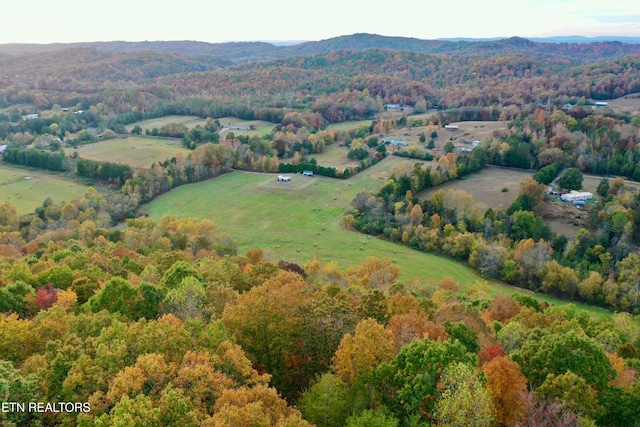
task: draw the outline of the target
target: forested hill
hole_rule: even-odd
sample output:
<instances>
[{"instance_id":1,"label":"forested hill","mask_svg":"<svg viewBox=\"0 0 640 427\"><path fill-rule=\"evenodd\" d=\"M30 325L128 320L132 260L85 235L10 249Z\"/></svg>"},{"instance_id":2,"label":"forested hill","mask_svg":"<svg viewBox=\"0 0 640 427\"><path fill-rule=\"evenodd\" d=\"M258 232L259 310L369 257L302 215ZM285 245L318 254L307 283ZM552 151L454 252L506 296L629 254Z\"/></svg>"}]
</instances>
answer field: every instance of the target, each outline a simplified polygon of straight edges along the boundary
<instances>
[{"instance_id":1,"label":"forested hill","mask_svg":"<svg viewBox=\"0 0 640 427\"><path fill-rule=\"evenodd\" d=\"M97 42L62 44L8 44L0 45L0 53L15 55L30 53L55 52L71 48L93 48L99 51L116 52L128 52L149 51L161 53L179 53L193 55L210 55L219 56L235 62L242 62L277 59L298 55L312 55L344 50L349 51L360 51L374 48L436 54L486 56L520 54L534 58L566 62L575 64L599 61L640 53L640 44L611 41L587 43L582 42L562 43L548 43L516 37L505 39L482 41L471 41L427 40L403 37L391 37L372 34L353 34L317 41L313 41L287 46L278 46L264 42L245 42L211 43L191 41Z\"/></svg>"},{"instance_id":2,"label":"forested hill","mask_svg":"<svg viewBox=\"0 0 640 427\"><path fill-rule=\"evenodd\" d=\"M533 58L520 54L499 54L482 56L434 54L406 51L375 49L352 52L343 50L314 55L300 55L269 61L235 64L218 56L149 52L106 52L87 48L14 56L0 54L0 106L8 107L17 103L29 103L40 109L50 108L52 104L102 103L119 112L134 107L144 112L155 108L157 102L179 102L191 98L204 98L217 105L232 106L235 116L246 110L250 99L253 117L262 117L259 109L284 107L284 94L291 94L294 108L310 108L331 122L368 117L385 103L400 103L425 109L436 105L442 108L505 106L520 106L550 101L555 104L576 103L584 97L599 100L616 98L640 91L640 54L583 64L577 64ZM501 42L510 46L535 44L521 39ZM191 114L211 115L210 107L206 110L189 108ZM580 45L587 51L590 45ZM333 110L346 112L333 114Z\"/></svg>"},{"instance_id":3,"label":"forested hill","mask_svg":"<svg viewBox=\"0 0 640 427\"><path fill-rule=\"evenodd\" d=\"M209 71L232 64L229 60L210 55L189 55L177 53L166 53L145 51L135 52L109 52L88 48L68 48L60 51L32 53L17 56L0 55L0 83L6 86L13 85L31 85L38 84L40 89L57 88L60 83L76 81L99 83L106 81L116 82L120 81L135 82L145 79L172 74L200 71Z\"/></svg>"}]
</instances>

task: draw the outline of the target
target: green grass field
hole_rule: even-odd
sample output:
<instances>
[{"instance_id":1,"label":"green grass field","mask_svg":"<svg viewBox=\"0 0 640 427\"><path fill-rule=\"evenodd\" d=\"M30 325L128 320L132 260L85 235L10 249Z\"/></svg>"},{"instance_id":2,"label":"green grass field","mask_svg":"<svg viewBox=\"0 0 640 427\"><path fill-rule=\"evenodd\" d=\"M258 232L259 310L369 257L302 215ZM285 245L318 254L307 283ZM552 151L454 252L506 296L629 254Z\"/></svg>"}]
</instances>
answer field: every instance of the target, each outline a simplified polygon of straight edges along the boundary
<instances>
[{"instance_id":1,"label":"green grass field","mask_svg":"<svg viewBox=\"0 0 640 427\"><path fill-rule=\"evenodd\" d=\"M324 166L329 166L338 168L342 168L346 166L357 166L359 162L349 159L347 156L349 148L343 146L339 146L337 142L327 146L326 146L323 153L308 155L308 157L316 159L318 164Z\"/></svg>"},{"instance_id":2,"label":"green grass field","mask_svg":"<svg viewBox=\"0 0 640 427\"><path fill-rule=\"evenodd\" d=\"M347 132L353 129L357 129L361 126L370 126L373 120L357 120L355 121L350 121L330 124L327 128L327 130L339 131L343 131Z\"/></svg>"},{"instance_id":3,"label":"green grass field","mask_svg":"<svg viewBox=\"0 0 640 427\"><path fill-rule=\"evenodd\" d=\"M245 120L230 116L217 119L223 127L237 126L244 127L253 127L253 129L245 130L231 129L221 134L221 139L224 139L229 132L233 132L233 134L237 136L242 135L246 135L250 137L255 136L263 137L269 135L274 128L275 124L271 122L260 120Z\"/></svg>"},{"instance_id":4,"label":"green grass field","mask_svg":"<svg viewBox=\"0 0 640 427\"><path fill-rule=\"evenodd\" d=\"M43 171L11 166L0 160L0 201L7 201L14 205L20 214L32 213L36 207L42 206L42 204L47 197L51 197L53 201L57 203L83 196L88 187L66 179L63 175L48 173Z\"/></svg>"},{"instance_id":5,"label":"green grass field","mask_svg":"<svg viewBox=\"0 0 640 427\"><path fill-rule=\"evenodd\" d=\"M148 129L150 131L155 128L159 129L170 123L183 124L191 129L199 125L203 126L206 124L206 120L200 117L194 116L187 116L171 115L137 122L126 126L127 131L130 132L136 125L142 128L143 132Z\"/></svg>"},{"instance_id":6,"label":"green grass field","mask_svg":"<svg viewBox=\"0 0 640 427\"><path fill-rule=\"evenodd\" d=\"M474 272L455 263L432 255L414 251L405 247L357 233L343 230L339 226L339 220L352 198L365 185L349 186L348 182L294 175L292 183L277 183L274 175L254 174L234 172L207 182L181 187L153 201L148 207L148 211L156 220L167 214L185 217L209 218L218 225L219 230L229 232L238 244L241 252L254 248L261 248L269 258L275 261L282 259L303 263L315 257L325 262L337 261L342 267L358 265L369 256L393 259L400 265L404 278L418 277L424 281L439 281L442 277L450 276L463 283L472 283L478 278Z\"/></svg>"},{"instance_id":7,"label":"green grass field","mask_svg":"<svg viewBox=\"0 0 640 427\"><path fill-rule=\"evenodd\" d=\"M179 152L186 156L190 151L174 140L170 140L142 137L131 137L110 139L80 146L78 148L78 157L98 161L103 161L126 164L135 167L150 167L155 161L162 161L175 157Z\"/></svg>"},{"instance_id":8,"label":"green grass field","mask_svg":"<svg viewBox=\"0 0 640 427\"><path fill-rule=\"evenodd\" d=\"M471 286L480 276L462 264L434 255L413 250L404 246L343 229L339 225L339 220L356 194L365 189L376 191L393 168L406 164L406 160L391 157L347 181L292 175L292 183L277 183L275 175L235 172L204 182L180 187L152 201L144 210L157 220L168 214L185 217L207 218L216 223L220 232L228 232L239 246L240 254L251 248L261 248L269 259L276 262L282 259L302 264L315 257L326 263L336 261L342 267L357 266L371 256L394 260L401 268L401 280L417 278L423 283L437 283L444 277L452 277L464 286ZM528 292L498 283L491 283L490 294L521 292ZM597 316L607 316L608 311L585 306L585 310ZM539 298L554 304L565 303L543 295Z\"/></svg>"}]
</instances>

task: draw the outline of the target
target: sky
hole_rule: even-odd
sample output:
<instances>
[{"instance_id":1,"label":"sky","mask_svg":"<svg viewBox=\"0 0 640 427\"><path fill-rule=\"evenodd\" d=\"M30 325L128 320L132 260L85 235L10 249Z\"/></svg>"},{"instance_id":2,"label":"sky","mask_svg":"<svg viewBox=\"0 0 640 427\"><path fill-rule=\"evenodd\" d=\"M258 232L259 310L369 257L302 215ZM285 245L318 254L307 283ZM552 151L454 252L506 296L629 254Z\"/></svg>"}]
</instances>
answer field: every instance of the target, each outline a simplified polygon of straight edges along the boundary
<instances>
[{"instance_id":1,"label":"sky","mask_svg":"<svg viewBox=\"0 0 640 427\"><path fill-rule=\"evenodd\" d=\"M178 2L139 0L80 1L76 0L30 0L26 2L10 1L0 9L0 43L60 43L121 40L125 41L192 40L204 42L318 40L356 33L367 33L428 39L460 37L484 38L495 37L602 36L640 36L640 0L472 0L450 1L408 0L385 2L346 0L326 0L311 2L287 0L242 0L219 2L212 0L182 0Z\"/></svg>"}]
</instances>

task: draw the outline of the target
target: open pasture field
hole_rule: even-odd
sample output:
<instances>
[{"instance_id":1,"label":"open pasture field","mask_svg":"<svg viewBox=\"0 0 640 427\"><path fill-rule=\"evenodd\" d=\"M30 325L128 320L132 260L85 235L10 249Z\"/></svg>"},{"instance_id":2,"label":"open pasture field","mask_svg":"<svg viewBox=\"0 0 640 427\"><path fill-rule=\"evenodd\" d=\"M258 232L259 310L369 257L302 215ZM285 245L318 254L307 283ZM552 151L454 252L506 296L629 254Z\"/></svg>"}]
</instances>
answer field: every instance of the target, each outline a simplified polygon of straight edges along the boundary
<instances>
[{"instance_id":1,"label":"open pasture field","mask_svg":"<svg viewBox=\"0 0 640 427\"><path fill-rule=\"evenodd\" d=\"M417 146L424 147L423 143L419 142L420 135L424 133L427 141L431 140L430 136L432 131L436 131L438 136L435 140L436 149L442 149L447 141L451 140L456 147L471 147L470 142L476 140L483 141L494 137L494 132L500 132L507 129L507 123L498 121L470 121L468 122L456 122L450 124L459 126L459 130L450 130L439 127L422 126L418 127L394 129L389 132L387 136L389 138L406 142L411 146Z\"/></svg>"},{"instance_id":2,"label":"open pasture field","mask_svg":"<svg viewBox=\"0 0 640 427\"><path fill-rule=\"evenodd\" d=\"M82 197L87 189L87 185L82 185L66 178L62 175L44 172L40 170L33 170L11 166L0 160L0 202L7 201L14 205L20 214L32 213L36 207L42 206L42 204L47 197L51 197L53 201L57 203L78 197Z\"/></svg>"},{"instance_id":3,"label":"open pasture field","mask_svg":"<svg viewBox=\"0 0 640 427\"><path fill-rule=\"evenodd\" d=\"M373 170L375 166L347 181L326 178L310 177L293 174L291 183L276 183L276 175L234 172L209 181L180 187L156 199L146 206L146 211L156 219L168 214L184 217L208 218L217 224L219 230L230 234L239 246L240 254L251 248L262 248L267 257L276 262L282 259L297 262L302 264L316 257L325 263L336 261L343 267L359 265L370 256L395 260L400 267L404 279L418 277L424 282L437 282L443 277L450 276L464 284L472 284L479 278L473 271L454 262L437 256L416 251L400 245L342 229L339 224L339 220L356 194L366 189L377 191L383 182ZM390 158L380 163L389 163L382 168L387 172L397 164L401 164L403 159Z\"/></svg>"},{"instance_id":4,"label":"open pasture field","mask_svg":"<svg viewBox=\"0 0 640 427\"><path fill-rule=\"evenodd\" d=\"M307 157L312 158L316 158L318 165L334 167L339 169L348 166L356 166L359 162L349 159L347 156L349 148L338 144L339 143L333 143L332 145L326 146L323 153L317 154L312 154Z\"/></svg>"},{"instance_id":5,"label":"open pasture field","mask_svg":"<svg viewBox=\"0 0 640 427\"><path fill-rule=\"evenodd\" d=\"M246 135L250 137L256 135L262 137L270 134L275 125L274 123L262 120L245 120L230 116L226 116L218 119L223 128L232 127L251 127L254 129L229 129L221 134L221 139L224 139L226 133L232 132L236 135Z\"/></svg>"},{"instance_id":6,"label":"open pasture field","mask_svg":"<svg viewBox=\"0 0 640 427\"><path fill-rule=\"evenodd\" d=\"M640 93L632 93L634 94L629 94L622 97L606 101L609 107L613 109L618 113L635 114L640 114Z\"/></svg>"},{"instance_id":7,"label":"open pasture field","mask_svg":"<svg viewBox=\"0 0 640 427\"><path fill-rule=\"evenodd\" d=\"M454 141L455 145L462 144L464 140L472 141L475 140L483 141L494 137L494 132L507 131L507 122L503 121L467 121L465 122L456 122L450 124L459 126L459 130L449 130L442 128L438 128L437 130L439 137L438 139L445 142L450 138L455 138Z\"/></svg>"},{"instance_id":8,"label":"open pasture field","mask_svg":"<svg viewBox=\"0 0 640 427\"><path fill-rule=\"evenodd\" d=\"M355 121L350 121L338 123L334 123L327 126L327 130L347 132L358 129L361 126L365 126L369 127L373 120L357 120Z\"/></svg>"},{"instance_id":9,"label":"open pasture field","mask_svg":"<svg viewBox=\"0 0 640 427\"><path fill-rule=\"evenodd\" d=\"M135 167L149 167L155 162L160 162L173 157L180 153L186 156L190 151L182 146L177 140L173 140L159 139L147 137L136 137L130 136L123 138L117 138L105 140L94 143L78 146L77 152L79 157L92 160L125 164Z\"/></svg>"},{"instance_id":10,"label":"open pasture field","mask_svg":"<svg viewBox=\"0 0 640 427\"><path fill-rule=\"evenodd\" d=\"M157 221L163 216L207 218L217 224L219 231L229 233L238 245L240 254L252 248L261 248L269 259L276 262L282 259L302 264L316 257L324 263L335 261L342 267L357 266L371 256L393 260L401 269L401 280L419 279L421 284L436 284L444 277L452 277L464 287L471 287L480 277L473 271L462 264L435 255L413 250L407 247L340 228L339 220L356 194L366 189L376 192L392 170L405 164L406 160L391 157L346 181L293 174L291 183L276 183L276 175L239 172L230 173L209 181L179 187L159 197L146 206L145 210ZM500 293L532 293L492 281L488 292L492 295ZM584 307L597 317L610 315L606 310ZM566 302L541 295L543 300L560 305Z\"/></svg>"},{"instance_id":11,"label":"open pasture field","mask_svg":"<svg viewBox=\"0 0 640 427\"><path fill-rule=\"evenodd\" d=\"M493 167L486 167L485 169L461 179L448 182L421 192L417 196L421 199L428 199L437 191L441 189L445 191L449 189L462 190L470 194L475 200L478 213L482 215L489 208L496 208L506 210L515 200L518 196L519 190L519 181L525 177L534 175L531 172ZM502 191L506 188L509 191Z\"/></svg>"},{"instance_id":12,"label":"open pasture field","mask_svg":"<svg viewBox=\"0 0 640 427\"><path fill-rule=\"evenodd\" d=\"M593 193L595 196L597 193L597 188L603 178L603 176L583 174L583 187L581 191L587 191ZM640 191L640 182L624 179L626 189L632 192L636 192L636 193ZM610 183L616 177L608 177Z\"/></svg>"},{"instance_id":13,"label":"open pasture field","mask_svg":"<svg viewBox=\"0 0 640 427\"><path fill-rule=\"evenodd\" d=\"M136 125L141 127L143 131L150 130L150 131L155 128L159 129L170 123L183 124L190 129L194 128L198 125L204 126L206 124L206 120L197 116L170 115L157 118L136 122L126 126L127 131L130 132Z\"/></svg>"}]
</instances>

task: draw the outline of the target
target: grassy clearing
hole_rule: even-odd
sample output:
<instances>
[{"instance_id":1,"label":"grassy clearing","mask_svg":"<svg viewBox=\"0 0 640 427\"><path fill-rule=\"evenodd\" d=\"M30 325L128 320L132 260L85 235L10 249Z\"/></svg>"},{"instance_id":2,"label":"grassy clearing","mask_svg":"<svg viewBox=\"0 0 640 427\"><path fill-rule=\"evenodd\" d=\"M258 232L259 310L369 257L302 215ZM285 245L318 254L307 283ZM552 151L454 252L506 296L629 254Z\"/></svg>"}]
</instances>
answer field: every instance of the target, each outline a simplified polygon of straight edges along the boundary
<instances>
[{"instance_id":1,"label":"grassy clearing","mask_svg":"<svg viewBox=\"0 0 640 427\"><path fill-rule=\"evenodd\" d=\"M229 233L238 244L240 254L251 248L261 248L269 259L276 261L283 259L303 264L315 256L326 263L335 261L342 267L357 266L370 256L391 259L401 267L401 280L419 279L424 284L437 283L444 277L452 277L464 287L472 286L480 277L472 270L461 264L438 256L413 250L407 247L339 228L339 220L355 195L362 190L376 191L394 168L408 165L405 159L391 157L347 181L292 175L292 183L277 183L275 175L234 172L209 181L180 187L156 199L146 206L146 212L157 220L167 214L183 217L207 218L216 223L220 231ZM502 284L491 282L490 294L521 292L528 292ZM609 312L596 308L587 308L596 315L605 317ZM539 298L559 305L567 302L544 296Z\"/></svg>"},{"instance_id":2,"label":"grassy clearing","mask_svg":"<svg viewBox=\"0 0 640 427\"><path fill-rule=\"evenodd\" d=\"M312 154L307 157L316 159L319 165L340 168L348 166L357 166L359 162L349 159L347 156L349 148L335 143L325 147L323 154Z\"/></svg>"},{"instance_id":3,"label":"grassy clearing","mask_svg":"<svg viewBox=\"0 0 640 427\"><path fill-rule=\"evenodd\" d=\"M603 178L603 176L583 174L583 187L581 191L585 191L592 192L594 195L597 194L597 188ZM625 188L628 190L636 193L640 191L640 182L632 181L624 178ZM613 182L614 177L608 177L610 184L612 180Z\"/></svg>"},{"instance_id":4,"label":"grassy clearing","mask_svg":"<svg viewBox=\"0 0 640 427\"><path fill-rule=\"evenodd\" d=\"M187 155L190 151L178 143L174 140L170 140L142 137L125 137L105 140L90 144L78 146L78 157L93 160L127 164L133 167L150 167L154 162L169 159L180 153Z\"/></svg>"},{"instance_id":5,"label":"grassy clearing","mask_svg":"<svg viewBox=\"0 0 640 427\"><path fill-rule=\"evenodd\" d=\"M448 182L436 187L431 188L419 193L418 197L422 199L430 198L435 192L441 189L445 190L450 189L462 190L472 195L476 203L479 214L484 214L489 207L506 210L515 200L518 196L519 190L519 181L525 177L532 176L532 172L521 171L491 167L487 167L479 172L473 174L462 179ZM505 192L501 190L505 188L509 190Z\"/></svg>"},{"instance_id":6,"label":"grassy clearing","mask_svg":"<svg viewBox=\"0 0 640 427\"><path fill-rule=\"evenodd\" d=\"M49 173L38 170L16 167L0 162L0 201L7 201L14 205L20 214L32 213L36 207L42 206L42 204L47 197L51 197L56 203L83 196L88 186L79 184L58 174Z\"/></svg>"},{"instance_id":7,"label":"grassy clearing","mask_svg":"<svg viewBox=\"0 0 640 427\"><path fill-rule=\"evenodd\" d=\"M219 123L225 128L228 127L252 127L252 129L230 129L221 135L222 140L228 132L233 132L235 136L242 135L246 135L250 137L255 136L263 137L270 134L275 125L274 123L262 120L245 120L230 116L218 118Z\"/></svg>"},{"instance_id":8,"label":"grassy clearing","mask_svg":"<svg viewBox=\"0 0 640 427\"><path fill-rule=\"evenodd\" d=\"M235 172L207 182L181 187L153 201L147 208L149 213L157 219L166 214L173 214L180 217L191 216L210 219L216 223L220 230L229 232L239 245L240 253L252 248L262 248L270 259L276 261L283 259L303 263L315 257L325 262L337 261L342 267L359 265L370 255L395 260L402 270L404 279L417 277L426 282L436 282L448 275L465 284L472 283L479 278L472 270L462 267L457 263L429 254L417 252L405 247L357 233L342 230L337 223L355 194L368 186L364 180L357 183L294 175L290 184L276 182L274 175L239 173Z\"/></svg>"},{"instance_id":9,"label":"grassy clearing","mask_svg":"<svg viewBox=\"0 0 640 427\"><path fill-rule=\"evenodd\" d=\"M370 126L373 120L358 120L356 121L351 121L331 124L327 126L327 130L331 130L336 132L341 131L347 132L351 130L355 130L362 126Z\"/></svg>"},{"instance_id":10,"label":"grassy clearing","mask_svg":"<svg viewBox=\"0 0 640 427\"><path fill-rule=\"evenodd\" d=\"M142 128L143 132L147 130L151 131L155 128L159 129L170 123L183 124L190 129L194 128L198 125L204 126L206 124L206 120L196 116L189 116L172 115L136 122L125 127L129 133L136 125Z\"/></svg>"}]
</instances>

